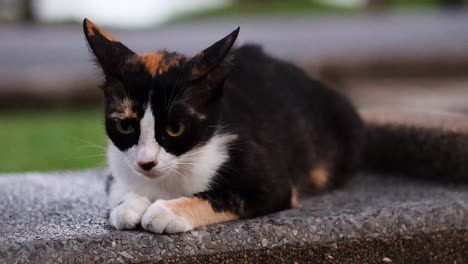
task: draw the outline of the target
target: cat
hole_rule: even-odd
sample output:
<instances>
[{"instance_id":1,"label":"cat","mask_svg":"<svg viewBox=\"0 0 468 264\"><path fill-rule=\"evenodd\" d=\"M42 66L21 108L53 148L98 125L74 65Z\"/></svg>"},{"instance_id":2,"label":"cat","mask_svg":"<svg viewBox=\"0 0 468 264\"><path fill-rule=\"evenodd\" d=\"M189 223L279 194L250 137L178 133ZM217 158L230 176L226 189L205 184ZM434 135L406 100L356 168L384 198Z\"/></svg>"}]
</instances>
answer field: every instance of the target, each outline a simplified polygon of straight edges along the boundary
<instances>
[{"instance_id":1,"label":"cat","mask_svg":"<svg viewBox=\"0 0 468 264\"><path fill-rule=\"evenodd\" d=\"M359 162L364 136L363 124L351 103L344 97L309 77L299 69L291 64L269 57L258 46L248 45L233 49L239 28L206 49L192 57L165 51L143 54L136 54L89 20L84 20L84 31L90 47L103 71L106 79L103 89L105 97L105 127L109 137L108 162L114 180L109 189L110 224L118 229L133 229L139 224L146 230L157 233L172 233L183 232L202 226L242 218L255 217L297 206L298 191L307 185L313 192L320 192L343 183L355 173Z\"/></svg>"},{"instance_id":2,"label":"cat","mask_svg":"<svg viewBox=\"0 0 468 264\"><path fill-rule=\"evenodd\" d=\"M137 54L86 18L83 23L84 32L90 48L105 76L103 88L105 103L105 127L109 140L107 156L111 174L107 187L111 211L108 222L117 229L133 229L139 226L153 233L178 233L217 223L260 216L298 206L298 195L305 192L319 193L341 186L351 178L360 167L366 142L366 128L356 109L347 98L316 80L312 79L296 66L265 54L259 46L253 45L234 46L240 28L190 58L178 53L165 51Z\"/></svg>"}]
</instances>

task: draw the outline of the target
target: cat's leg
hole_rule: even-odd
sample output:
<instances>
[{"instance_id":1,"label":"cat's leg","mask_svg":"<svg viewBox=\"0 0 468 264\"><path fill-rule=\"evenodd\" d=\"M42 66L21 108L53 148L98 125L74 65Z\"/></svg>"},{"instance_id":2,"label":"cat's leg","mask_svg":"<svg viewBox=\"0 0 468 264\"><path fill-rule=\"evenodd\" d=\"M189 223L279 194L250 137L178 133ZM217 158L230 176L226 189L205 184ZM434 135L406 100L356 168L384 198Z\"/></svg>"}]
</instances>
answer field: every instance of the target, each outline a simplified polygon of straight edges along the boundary
<instances>
[{"instance_id":1,"label":"cat's leg","mask_svg":"<svg viewBox=\"0 0 468 264\"><path fill-rule=\"evenodd\" d=\"M291 201L293 195L291 189L287 194L287 198L283 195L252 196L247 199L242 199L240 195L231 193L226 196L226 191L210 191L197 194L191 197L185 197L169 200L158 200L150 206L143 216L141 224L144 229L156 233L174 233L185 232L202 226L234 220L240 218L247 218L266 214L284 209L291 208ZM277 199L282 196L286 199Z\"/></svg>"},{"instance_id":2,"label":"cat's leg","mask_svg":"<svg viewBox=\"0 0 468 264\"><path fill-rule=\"evenodd\" d=\"M117 229L132 229L136 227L136 225L140 223L143 215L148 208L151 204L150 200L147 198L131 192L126 194L121 198L119 203L113 208L110 214L109 219L110 224Z\"/></svg>"},{"instance_id":3,"label":"cat's leg","mask_svg":"<svg viewBox=\"0 0 468 264\"><path fill-rule=\"evenodd\" d=\"M239 218L237 214L231 210L227 211L215 211L209 201L198 197L192 196L194 197L185 197L169 200L159 200L151 205L143 216L141 224L144 229L156 233L174 233L185 232L201 226L233 220Z\"/></svg>"}]
</instances>

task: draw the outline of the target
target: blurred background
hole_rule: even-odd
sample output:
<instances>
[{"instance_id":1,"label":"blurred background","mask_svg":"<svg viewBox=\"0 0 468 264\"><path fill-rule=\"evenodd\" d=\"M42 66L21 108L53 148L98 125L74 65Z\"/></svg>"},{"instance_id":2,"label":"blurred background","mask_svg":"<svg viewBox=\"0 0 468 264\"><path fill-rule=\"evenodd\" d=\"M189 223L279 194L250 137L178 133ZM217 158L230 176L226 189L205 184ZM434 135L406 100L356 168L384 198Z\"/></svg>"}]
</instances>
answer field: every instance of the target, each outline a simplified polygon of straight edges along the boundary
<instances>
[{"instance_id":1,"label":"blurred background","mask_svg":"<svg viewBox=\"0 0 468 264\"><path fill-rule=\"evenodd\" d=\"M293 61L313 76L322 80L351 97L355 104L362 108L383 107L397 109L414 109L468 113L468 22L467 1L461 0L244 0L141 0L127 1L119 0L83 1L61 0L0 0L0 172L66 170L105 166L105 151L106 139L102 119L102 96L98 87L101 80L100 71L92 64L80 23L86 17L112 32L115 37L136 51L150 51L164 48L192 55L205 48L237 27L242 27L238 44L253 42L261 44L268 53L280 58Z\"/></svg>"}]
</instances>

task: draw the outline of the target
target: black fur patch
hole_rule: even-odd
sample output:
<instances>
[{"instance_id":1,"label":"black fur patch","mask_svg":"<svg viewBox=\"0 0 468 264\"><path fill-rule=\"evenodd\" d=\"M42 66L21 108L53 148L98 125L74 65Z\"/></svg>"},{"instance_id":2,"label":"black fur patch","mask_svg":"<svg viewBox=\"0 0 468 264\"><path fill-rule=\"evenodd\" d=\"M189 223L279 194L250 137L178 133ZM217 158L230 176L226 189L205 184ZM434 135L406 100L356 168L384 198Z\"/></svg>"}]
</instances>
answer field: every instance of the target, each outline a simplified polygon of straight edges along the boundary
<instances>
[{"instance_id":1,"label":"black fur patch","mask_svg":"<svg viewBox=\"0 0 468 264\"><path fill-rule=\"evenodd\" d=\"M108 196L110 192L110 190L115 180L114 179L113 175L111 174L109 174L106 179L105 184L105 191Z\"/></svg>"}]
</instances>

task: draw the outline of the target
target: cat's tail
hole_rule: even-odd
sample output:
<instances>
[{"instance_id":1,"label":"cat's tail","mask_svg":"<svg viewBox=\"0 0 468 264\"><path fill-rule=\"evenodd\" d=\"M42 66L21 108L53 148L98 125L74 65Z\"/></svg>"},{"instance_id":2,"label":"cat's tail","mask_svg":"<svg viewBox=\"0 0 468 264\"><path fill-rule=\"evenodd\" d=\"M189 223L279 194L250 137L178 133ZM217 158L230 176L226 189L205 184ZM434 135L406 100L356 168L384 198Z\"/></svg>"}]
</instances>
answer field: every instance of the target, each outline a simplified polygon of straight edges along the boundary
<instances>
[{"instance_id":1,"label":"cat's tail","mask_svg":"<svg viewBox=\"0 0 468 264\"><path fill-rule=\"evenodd\" d=\"M366 125L367 138L364 153L364 167L369 170L387 173L393 173L407 176L440 181L460 183L468 183L468 116L460 114L448 113L438 113L380 110L359 111Z\"/></svg>"}]
</instances>

